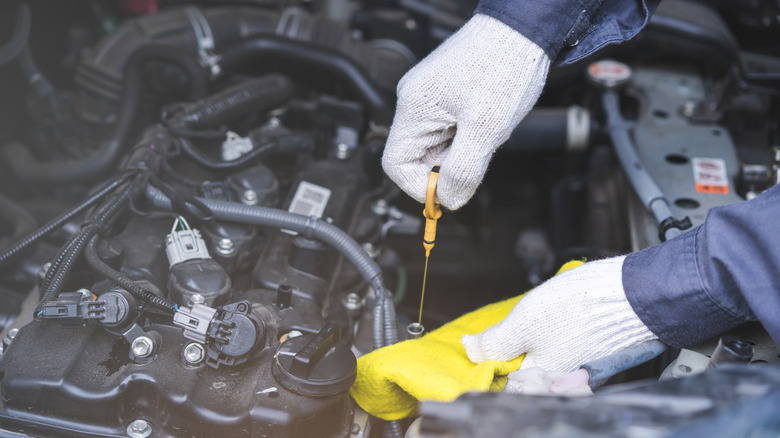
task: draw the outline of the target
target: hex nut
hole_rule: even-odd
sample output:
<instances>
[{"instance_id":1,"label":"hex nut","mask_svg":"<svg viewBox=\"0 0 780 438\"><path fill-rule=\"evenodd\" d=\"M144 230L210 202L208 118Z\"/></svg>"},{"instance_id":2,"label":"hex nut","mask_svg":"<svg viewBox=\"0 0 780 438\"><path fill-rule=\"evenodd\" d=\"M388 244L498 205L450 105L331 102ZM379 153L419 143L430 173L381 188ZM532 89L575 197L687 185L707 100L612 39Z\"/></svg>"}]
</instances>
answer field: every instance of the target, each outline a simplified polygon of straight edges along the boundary
<instances>
[{"instance_id":1,"label":"hex nut","mask_svg":"<svg viewBox=\"0 0 780 438\"><path fill-rule=\"evenodd\" d=\"M130 438L146 438L150 436L152 432L152 427L147 421L140 419L136 419L128 425L126 432Z\"/></svg>"},{"instance_id":2,"label":"hex nut","mask_svg":"<svg viewBox=\"0 0 780 438\"><path fill-rule=\"evenodd\" d=\"M184 346L183 352L183 356L186 362L191 365L196 365L202 362L205 358L206 353L204 348L200 343L191 342Z\"/></svg>"},{"instance_id":3,"label":"hex nut","mask_svg":"<svg viewBox=\"0 0 780 438\"><path fill-rule=\"evenodd\" d=\"M146 336L140 336L132 342L131 348L135 356L139 358L144 358L149 357L153 353L154 349L154 341L150 338Z\"/></svg>"},{"instance_id":4,"label":"hex nut","mask_svg":"<svg viewBox=\"0 0 780 438\"><path fill-rule=\"evenodd\" d=\"M219 240L217 245L216 250L220 255L227 256L231 255L235 252L235 247L233 241L227 238L223 238Z\"/></svg>"},{"instance_id":5,"label":"hex nut","mask_svg":"<svg viewBox=\"0 0 780 438\"><path fill-rule=\"evenodd\" d=\"M243 204L248 205L256 205L258 201L257 193L253 190L249 189L243 191L241 200Z\"/></svg>"},{"instance_id":6,"label":"hex nut","mask_svg":"<svg viewBox=\"0 0 780 438\"><path fill-rule=\"evenodd\" d=\"M188 306L191 307L195 305L196 304L204 304L205 302L205 298L203 295L199 294L193 294L188 300Z\"/></svg>"}]
</instances>

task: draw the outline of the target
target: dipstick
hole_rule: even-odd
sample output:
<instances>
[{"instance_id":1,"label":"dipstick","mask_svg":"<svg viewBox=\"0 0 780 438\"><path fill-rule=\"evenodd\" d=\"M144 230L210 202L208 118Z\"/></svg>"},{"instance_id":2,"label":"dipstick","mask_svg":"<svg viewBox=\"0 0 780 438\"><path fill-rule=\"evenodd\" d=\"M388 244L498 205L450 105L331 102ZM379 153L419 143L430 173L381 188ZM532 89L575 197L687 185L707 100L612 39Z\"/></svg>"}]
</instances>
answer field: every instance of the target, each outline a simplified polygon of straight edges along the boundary
<instances>
[{"instance_id":1,"label":"dipstick","mask_svg":"<svg viewBox=\"0 0 780 438\"><path fill-rule=\"evenodd\" d=\"M432 169L429 175L426 197L425 207L423 214L426 220L423 242L423 246L425 250L425 262L419 312L418 320L418 324L421 328L422 315L429 257L431 251L435 244L437 220L441 217L442 213L439 205L436 201L436 191L439 174L440 166L436 165Z\"/></svg>"}]
</instances>

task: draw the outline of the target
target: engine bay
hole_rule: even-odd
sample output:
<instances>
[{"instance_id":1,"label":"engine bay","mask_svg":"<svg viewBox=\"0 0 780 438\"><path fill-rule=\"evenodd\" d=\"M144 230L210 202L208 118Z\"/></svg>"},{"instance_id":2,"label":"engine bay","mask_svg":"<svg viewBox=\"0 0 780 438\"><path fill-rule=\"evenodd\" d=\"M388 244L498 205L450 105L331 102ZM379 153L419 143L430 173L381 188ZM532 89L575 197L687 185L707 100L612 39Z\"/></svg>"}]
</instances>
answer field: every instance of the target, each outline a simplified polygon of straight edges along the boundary
<instances>
[{"instance_id":1,"label":"engine bay","mask_svg":"<svg viewBox=\"0 0 780 438\"><path fill-rule=\"evenodd\" d=\"M736 418L762 432L780 429L772 409L780 396L780 349L759 324L748 324L690 349L669 349L655 359L612 377L590 401L497 394L469 394L452 403L422 403L419 418L390 423L368 416L349 398L358 356L408 338L407 324L416 321L424 266L421 208L384 175L380 161L394 113L396 84L406 71L467 21L477 2L455 0L376 2L334 0L279 2L273 0L221 1L140 0L48 2L32 0L0 5L0 339L0 436L251 437L507 436L523 427L532 436L684 436L693 432L732 437L746 429L702 429ZM670 228L682 232L703 222L710 207L745 201L780 181L780 4L770 1L738 3L666 0L637 38L572 64L552 69L540 101L494 157L485 180L469 205L440 219L436 251L428 269L424 324L428 332L470 310L526 291L548 279L567 261L600 259L661 244ZM621 133L669 203L674 222L658 224L621 160L616 132ZM710 363L724 338L750 343L749 368L713 368ZM592 66L606 59L617 61L629 79L621 89L606 88Z\"/></svg>"}]
</instances>

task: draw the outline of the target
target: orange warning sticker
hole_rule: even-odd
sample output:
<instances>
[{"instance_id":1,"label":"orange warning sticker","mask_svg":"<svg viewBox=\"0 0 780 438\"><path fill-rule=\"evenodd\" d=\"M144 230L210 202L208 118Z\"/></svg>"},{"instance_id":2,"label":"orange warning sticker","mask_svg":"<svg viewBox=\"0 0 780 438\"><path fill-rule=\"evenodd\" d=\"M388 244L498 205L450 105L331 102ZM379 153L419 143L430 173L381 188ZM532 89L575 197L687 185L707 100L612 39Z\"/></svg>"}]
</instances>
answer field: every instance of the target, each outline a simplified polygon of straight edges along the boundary
<instances>
[{"instance_id":1,"label":"orange warning sticker","mask_svg":"<svg viewBox=\"0 0 780 438\"><path fill-rule=\"evenodd\" d=\"M717 186L701 184L696 184L696 191L701 193L720 194L729 194L729 186Z\"/></svg>"},{"instance_id":2,"label":"orange warning sticker","mask_svg":"<svg viewBox=\"0 0 780 438\"><path fill-rule=\"evenodd\" d=\"M692 159L693 173L696 191L700 193L717 194L728 194L730 190L727 176L725 160L717 158L701 158L697 157Z\"/></svg>"}]
</instances>

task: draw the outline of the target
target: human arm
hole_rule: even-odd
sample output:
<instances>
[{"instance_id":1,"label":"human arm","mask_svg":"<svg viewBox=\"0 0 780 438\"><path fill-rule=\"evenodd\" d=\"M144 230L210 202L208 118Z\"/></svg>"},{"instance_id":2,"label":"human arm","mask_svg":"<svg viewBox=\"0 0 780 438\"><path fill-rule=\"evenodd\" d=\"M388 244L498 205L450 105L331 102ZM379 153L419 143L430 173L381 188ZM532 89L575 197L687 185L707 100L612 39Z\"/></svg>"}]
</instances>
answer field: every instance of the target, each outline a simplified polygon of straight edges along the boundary
<instances>
[{"instance_id":1,"label":"human arm","mask_svg":"<svg viewBox=\"0 0 780 438\"><path fill-rule=\"evenodd\" d=\"M472 361L511 359L525 353L524 368L538 366L548 371L571 371L579 365L608 355L656 337L674 347L690 346L748 321L760 321L776 342L780 341L780 235L777 231L777 221L780 216L780 186L775 186L753 200L711 209L704 224L668 242L622 257L588 263L571 271L568 276L557 276L531 292L519 302L504 321L476 336L464 336L463 342Z\"/></svg>"},{"instance_id":2,"label":"human arm","mask_svg":"<svg viewBox=\"0 0 780 438\"><path fill-rule=\"evenodd\" d=\"M437 193L442 204L451 209L458 209L470 199L483 178L493 154L533 106L541 93L550 65L573 62L608 44L617 43L632 37L644 26L659 1L628 2L624 0L585 1L559 0L540 2L524 0L482 0L477 7L475 16L455 34L405 75L399 83L397 109L383 158L384 171L409 195L420 202L424 202L427 177L432 165L442 165Z\"/></svg>"}]
</instances>

